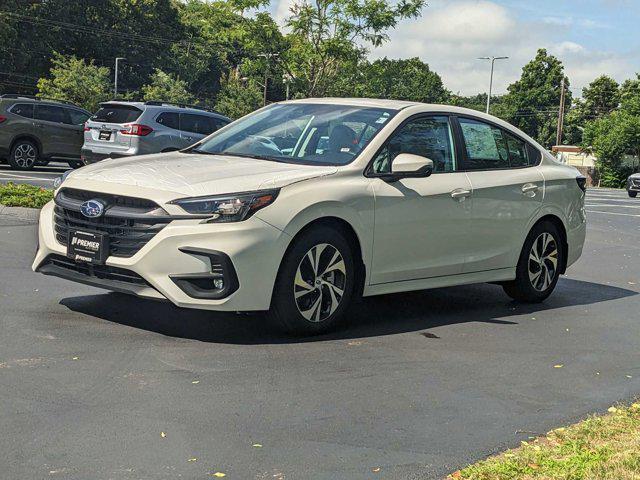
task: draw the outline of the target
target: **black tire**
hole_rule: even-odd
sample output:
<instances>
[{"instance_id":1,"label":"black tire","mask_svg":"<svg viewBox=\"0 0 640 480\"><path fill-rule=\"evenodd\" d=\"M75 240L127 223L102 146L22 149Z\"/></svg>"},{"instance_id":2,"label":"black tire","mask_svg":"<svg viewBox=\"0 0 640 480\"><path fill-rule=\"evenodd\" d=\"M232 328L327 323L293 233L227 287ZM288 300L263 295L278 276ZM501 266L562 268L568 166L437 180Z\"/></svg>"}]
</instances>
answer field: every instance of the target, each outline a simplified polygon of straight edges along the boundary
<instances>
[{"instance_id":1,"label":"black tire","mask_svg":"<svg viewBox=\"0 0 640 480\"><path fill-rule=\"evenodd\" d=\"M67 162L70 168L75 169L81 168L81 167L85 165L84 162L80 161L81 160L77 160L75 161L69 161Z\"/></svg>"},{"instance_id":2,"label":"black tire","mask_svg":"<svg viewBox=\"0 0 640 480\"><path fill-rule=\"evenodd\" d=\"M8 161L12 168L20 170L31 170L39 161L39 150L36 144L29 140L18 140L13 144Z\"/></svg>"},{"instance_id":3,"label":"black tire","mask_svg":"<svg viewBox=\"0 0 640 480\"><path fill-rule=\"evenodd\" d=\"M353 254L350 244L340 231L326 226L319 226L302 233L294 242L283 259L275 284L269 315L272 322L280 329L290 334L299 335L316 335L324 333L335 328L343 321L354 291L355 273ZM317 258L317 269L312 263L312 258ZM343 264L335 257L336 253L342 257ZM299 267L301 282L296 282Z\"/></svg>"},{"instance_id":4,"label":"black tire","mask_svg":"<svg viewBox=\"0 0 640 480\"><path fill-rule=\"evenodd\" d=\"M628 193L629 197L634 198L637 196L637 192L635 191L628 191Z\"/></svg>"},{"instance_id":5,"label":"black tire","mask_svg":"<svg viewBox=\"0 0 640 480\"><path fill-rule=\"evenodd\" d=\"M536 224L527 237L520 255L516 270L516 279L512 281L503 283L503 288L506 294L517 301L527 303L538 303L544 301L553 291L557 283L564 260L565 253L561 235L558 229L553 223L546 221ZM536 254L532 255L535 242L537 252L543 251L540 262L535 260ZM550 235L553 240L554 244L549 243L545 250L544 245L546 239L545 234ZM552 262L555 257L555 268ZM555 247L555 256L552 252Z\"/></svg>"}]
</instances>

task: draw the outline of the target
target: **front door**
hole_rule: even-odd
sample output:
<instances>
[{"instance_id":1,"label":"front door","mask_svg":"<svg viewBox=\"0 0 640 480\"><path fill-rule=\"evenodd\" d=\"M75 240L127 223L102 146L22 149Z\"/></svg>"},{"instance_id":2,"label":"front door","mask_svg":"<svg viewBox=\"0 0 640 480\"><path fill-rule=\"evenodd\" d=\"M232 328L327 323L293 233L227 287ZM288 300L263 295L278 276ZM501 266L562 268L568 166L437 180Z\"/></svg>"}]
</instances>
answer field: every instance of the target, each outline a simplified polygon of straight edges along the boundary
<instances>
[{"instance_id":1,"label":"front door","mask_svg":"<svg viewBox=\"0 0 640 480\"><path fill-rule=\"evenodd\" d=\"M472 242L468 234L470 207L467 197L471 192L471 185L465 173L458 170L451 125L448 116L420 116L408 120L394 133L376 156L370 170L375 198L374 252L371 269L371 284L377 284L458 274L462 273L465 259L470 253ZM390 172L392 161L399 153L411 153L431 159L434 164L434 173L428 178L407 178L391 182L375 176Z\"/></svg>"},{"instance_id":2,"label":"front door","mask_svg":"<svg viewBox=\"0 0 640 480\"><path fill-rule=\"evenodd\" d=\"M544 177L536 166L540 153L531 145L507 131L495 125L469 118L458 118L464 153L462 161L470 180L473 191L469 202L472 209L469 234L474 240L475 246L465 265L464 273L515 267L531 222L542 205Z\"/></svg>"}]
</instances>

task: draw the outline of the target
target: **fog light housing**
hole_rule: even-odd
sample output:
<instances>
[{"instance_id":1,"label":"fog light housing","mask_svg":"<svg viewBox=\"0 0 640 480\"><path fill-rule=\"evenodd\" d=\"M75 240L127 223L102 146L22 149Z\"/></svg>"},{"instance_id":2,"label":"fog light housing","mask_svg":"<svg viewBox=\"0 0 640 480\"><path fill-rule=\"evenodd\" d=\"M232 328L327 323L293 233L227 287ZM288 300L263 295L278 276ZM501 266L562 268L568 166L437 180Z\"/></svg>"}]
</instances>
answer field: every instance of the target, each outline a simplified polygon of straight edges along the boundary
<instances>
[{"instance_id":1,"label":"fog light housing","mask_svg":"<svg viewBox=\"0 0 640 480\"><path fill-rule=\"evenodd\" d=\"M230 259L226 254L217 251L192 247L182 247L178 249L184 253L194 256L205 262L208 266L208 272L202 273L193 273L170 275L171 280L186 294L190 297L200 299L208 299L212 300L226 298L237 290L239 285L236 273L233 265Z\"/></svg>"}]
</instances>

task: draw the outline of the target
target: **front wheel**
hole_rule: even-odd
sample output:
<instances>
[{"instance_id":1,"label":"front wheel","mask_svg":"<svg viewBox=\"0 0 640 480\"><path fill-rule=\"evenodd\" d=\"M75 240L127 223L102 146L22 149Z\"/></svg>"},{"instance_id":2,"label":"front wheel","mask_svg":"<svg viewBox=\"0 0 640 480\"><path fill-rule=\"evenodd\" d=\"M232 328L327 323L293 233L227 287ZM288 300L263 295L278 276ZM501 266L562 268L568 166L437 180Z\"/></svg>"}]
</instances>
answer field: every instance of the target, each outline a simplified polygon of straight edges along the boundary
<instances>
[{"instance_id":1,"label":"front wheel","mask_svg":"<svg viewBox=\"0 0 640 480\"><path fill-rule=\"evenodd\" d=\"M516 270L516 280L502 284L505 293L515 300L527 303L539 303L546 299L553 291L559 278L564 252L562 246L561 237L557 227L552 222L541 222L532 229L527 238L520 256Z\"/></svg>"},{"instance_id":2,"label":"front wheel","mask_svg":"<svg viewBox=\"0 0 640 480\"><path fill-rule=\"evenodd\" d=\"M294 243L284 258L275 284L270 313L271 320L286 332L298 335L317 335L334 328L343 320L354 290L354 262L351 246L341 233L335 229L323 226L315 228L303 233Z\"/></svg>"},{"instance_id":3,"label":"front wheel","mask_svg":"<svg viewBox=\"0 0 640 480\"><path fill-rule=\"evenodd\" d=\"M81 160L77 160L75 161L68 161L69 168L76 169L80 168L85 165L84 162L80 161Z\"/></svg>"},{"instance_id":4,"label":"front wheel","mask_svg":"<svg viewBox=\"0 0 640 480\"><path fill-rule=\"evenodd\" d=\"M634 198L637 196L637 192L635 191L628 191L628 193L629 197Z\"/></svg>"}]
</instances>

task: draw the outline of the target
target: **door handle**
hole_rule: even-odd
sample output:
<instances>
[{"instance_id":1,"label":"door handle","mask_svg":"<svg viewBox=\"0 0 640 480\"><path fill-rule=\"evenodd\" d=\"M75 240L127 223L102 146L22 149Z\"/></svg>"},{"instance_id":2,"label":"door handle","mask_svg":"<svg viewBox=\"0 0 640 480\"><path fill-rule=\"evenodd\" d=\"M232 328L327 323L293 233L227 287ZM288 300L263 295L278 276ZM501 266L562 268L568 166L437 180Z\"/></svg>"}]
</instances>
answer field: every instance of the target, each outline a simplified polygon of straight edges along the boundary
<instances>
[{"instance_id":1,"label":"door handle","mask_svg":"<svg viewBox=\"0 0 640 480\"><path fill-rule=\"evenodd\" d=\"M539 186L535 184L531 183L526 183L528 184L523 185L521 190L524 195L533 193L534 194L529 196L535 196L535 193L539 190Z\"/></svg>"},{"instance_id":2,"label":"door handle","mask_svg":"<svg viewBox=\"0 0 640 480\"><path fill-rule=\"evenodd\" d=\"M470 190L459 188L460 189L456 189L451 192L451 197L456 200L463 201L472 194L471 190Z\"/></svg>"}]
</instances>

